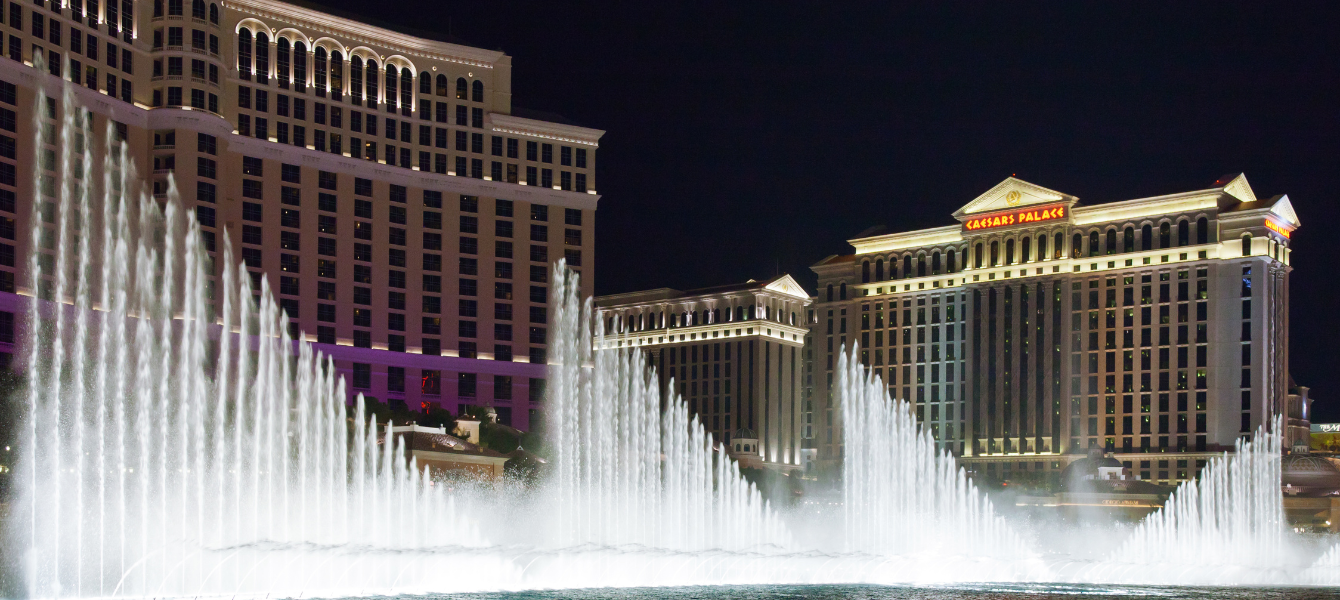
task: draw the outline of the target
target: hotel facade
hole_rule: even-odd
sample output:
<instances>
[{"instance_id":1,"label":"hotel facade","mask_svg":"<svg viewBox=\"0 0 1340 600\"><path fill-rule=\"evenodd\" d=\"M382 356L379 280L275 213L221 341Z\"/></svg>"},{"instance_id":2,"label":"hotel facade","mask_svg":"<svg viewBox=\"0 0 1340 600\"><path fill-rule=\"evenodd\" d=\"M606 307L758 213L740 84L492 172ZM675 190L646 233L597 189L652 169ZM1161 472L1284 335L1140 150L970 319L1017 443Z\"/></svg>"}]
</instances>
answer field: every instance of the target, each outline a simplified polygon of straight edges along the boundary
<instances>
[{"instance_id":1,"label":"hotel facade","mask_svg":"<svg viewBox=\"0 0 1340 600\"><path fill-rule=\"evenodd\" d=\"M512 109L511 57L501 52L408 35L294 5L269 0L39 1L0 6L0 273L0 352L11 355L26 296L50 296L43 281L33 286L24 268L33 218L54 229L54 187L34 182L53 180L60 148L53 132L63 116L62 85L72 86L75 102L92 120L94 161L103 161L103 132L123 141L152 195L163 203L173 187L201 225L213 268L210 290L219 289L225 238L258 291L264 281L299 329L333 358L354 392L415 407L439 404L456 413L465 405L493 405L502 420L525 430L543 395L549 267L560 257L581 273L584 293L594 290L595 155L602 132ZM51 261L55 249L42 249L38 260Z\"/></svg>"},{"instance_id":2,"label":"hotel facade","mask_svg":"<svg viewBox=\"0 0 1340 600\"><path fill-rule=\"evenodd\" d=\"M680 395L717 443L723 443L741 464L783 470L803 469L814 456L804 447L802 375L806 311L812 298L789 274L772 279L683 291L666 288L604 296L594 299L605 335L597 338L597 348L640 348L658 375L662 390Z\"/></svg>"},{"instance_id":3,"label":"hotel facade","mask_svg":"<svg viewBox=\"0 0 1340 600\"><path fill-rule=\"evenodd\" d=\"M1026 478L1055 471L1094 448L1111 452L1142 479L1170 484L1193 476L1208 457L1227 448L1275 415L1288 414L1288 355L1290 238L1300 223L1287 197L1258 198L1243 175L1220 178L1207 189L1089 206L1072 196L1010 177L954 213L955 225L918 231L864 236L850 241L853 253L828 257L813 266L819 281L806 375L817 421L812 441L821 464L839 462L842 451L841 420L830 394L837 352L859 344L859 360L885 380L893 397L908 400L937 443L977 474L997 481Z\"/></svg>"}]
</instances>

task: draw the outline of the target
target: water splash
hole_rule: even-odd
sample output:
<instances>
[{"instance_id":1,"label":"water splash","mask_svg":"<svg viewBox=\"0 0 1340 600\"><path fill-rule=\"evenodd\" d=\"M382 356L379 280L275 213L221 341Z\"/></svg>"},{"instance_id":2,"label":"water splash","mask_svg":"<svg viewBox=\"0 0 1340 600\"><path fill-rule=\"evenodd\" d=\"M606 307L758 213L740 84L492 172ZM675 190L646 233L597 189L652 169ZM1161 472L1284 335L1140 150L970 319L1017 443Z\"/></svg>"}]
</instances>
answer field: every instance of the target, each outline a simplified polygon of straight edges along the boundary
<instances>
[{"instance_id":1,"label":"water splash","mask_svg":"<svg viewBox=\"0 0 1340 600\"><path fill-rule=\"evenodd\" d=\"M556 499L555 542L561 546L580 544L616 545L633 544L675 551L738 550L791 547L790 537L775 511L767 506L758 490L741 478L737 464L727 456L724 445L717 445L677 393L663 399L657 376L640 350L614 349L592 352L592 301L580 299L578 277L560 261L554 266L551 300L555 315L555 336L550 345L549 428L555 461L551 492ZM601 319L596 319L596 338L602 338Z\"/></svg>"},{"instance_id":2,"label":"water splash","mask_svg":"<svg viewBox=\"0 0 1340 600\"><path fill-rule=\"evenodd\" d=\"M104 149L102 183L94 188L91 121L64 88L60 122L36 112L37 132L57 126L62 152L54 178L38 170L34 188L53 194L35 197L32 215L54 202L55 229L33 218L32 290L55 301L34 301L27 330L31 378L23 497L29 597L173 596L254 593L296 594L315 589L387 590L403 580L405 564L394 554L434 546L470 546L481 542L445 492L399 456L403 449L377 441L378 424L347 416L344 385L329 358L288 337L287 321L264 283L255 297L243 266L235 272L225 235L220 310L216 320L203 282L213 268L200 243L199 225L170 185L162 206L140 188L121 144L109 141ZM44 267L43 248L55 248L54 268ZM35 142L38 154L49 152L39 134Z\"/></svg>"},{"instance_id":3,"label":"water splash","mask_svg":"<svg viewBox=\"0 0 1340 600\"><path fill-rule=\"evenodd\" d=\"M844 436L843 465L843 513L846 551L895 556L920 556L930 563L968 559L994 559L1001 569L975 575L997 581L1042 577L1041 564L1020 538L995 512L989 500L970 481L951 455L937 451L933 437L917 421L908 402L891 399L883 382L854 358L860 352L854 347L839 354L835 390L840 406ZM946 573L929 579L953 580L953 574Z\"/></svg>"},{"instance_id":4,"label":"water splash","mask_svg":"<svg viewBox=\"0 0 1340 600\"><path fill-rule=\"evenodd\" d=\"M1234 451L1210 459L1197 479L1182 483L1160 509L1140 522L1107 562L1098 566L1087 575L1093 580L1168 584L1269 583L1291 580L1305 561L1299 554L1301 549L1288 538L1280 488L1283 422L1279 416L1258 428L1251 441L1237 440Z\"/></svg>"}]
</instances>

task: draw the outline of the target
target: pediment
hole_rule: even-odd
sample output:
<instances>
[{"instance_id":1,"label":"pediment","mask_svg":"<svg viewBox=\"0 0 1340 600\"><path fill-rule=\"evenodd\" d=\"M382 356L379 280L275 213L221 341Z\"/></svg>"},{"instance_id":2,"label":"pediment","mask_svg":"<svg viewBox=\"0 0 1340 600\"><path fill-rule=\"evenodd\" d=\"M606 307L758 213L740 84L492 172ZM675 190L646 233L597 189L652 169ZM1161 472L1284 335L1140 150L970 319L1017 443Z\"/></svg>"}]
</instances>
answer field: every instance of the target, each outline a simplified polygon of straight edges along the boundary
<instances>
[{"instance_id":1,"label":"pediment","mask_svg":"<svg viewBox=\"0 0 1340 600\"><path fill-rule=\"evenodd\" d=\"M1283 195L1271 206L1271 213L1279 217L1295 227L1301 226L1301 224L1295 211L1287 195Z\"/></svg>"},{"instance_id":2,"label":"pediment","mask_svg":"<svg viewBox=\"0 0 1340 600\"><path fill-rule=\"evenodd\" d=\"M1237 199L1242 202L1254 202L1258 199L1248 182L1244 174L1239 174L1223 187L1224 192Z\"/></svg>"},{"instance_id":3,"label":"pediment","mask_svg":"<svg viewBox=\"0 0 1340 600\"><path fill-rule=\"evenodd\" d=\"M789 275L784 275L764 287L768 290L801 298L808 299L810 296L806 290L801 286Z\"/></svg>"},{"instance_id":4,"label":"pediment","mask_svg":"<svg viewBox=\"0 0 1340 600\"><path fill-rule=\"evenodd\" d=\"M1013 177L1009 177L958 210L953 216L960 219L967 215L1004 210L1010 210L1033 205L1061 202L1073 203L1077 198L1066 194L1045 188Z\"/></svg>"}]
</instances>

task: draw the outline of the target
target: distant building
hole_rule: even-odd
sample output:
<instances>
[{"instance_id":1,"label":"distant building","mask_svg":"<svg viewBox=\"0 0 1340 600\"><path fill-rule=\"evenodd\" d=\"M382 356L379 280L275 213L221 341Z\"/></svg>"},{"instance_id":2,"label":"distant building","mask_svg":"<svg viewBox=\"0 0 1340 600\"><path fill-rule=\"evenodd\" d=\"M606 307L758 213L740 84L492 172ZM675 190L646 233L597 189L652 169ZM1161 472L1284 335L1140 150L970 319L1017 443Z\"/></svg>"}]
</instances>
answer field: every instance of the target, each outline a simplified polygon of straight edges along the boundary
<instances>
[{"instance_id":1,"label":"distant building","mask_svg":"<svg viewBox=\"0 0 1340 600\"><path fill-rule=\"evenodd\" d=\"M997 480L1008 480L1024 472L1054 472L1093 448L1108 451L1141 480L1167 484L1190 478L1212 453L1228 448L1268 419L1287 411L1290 245L1300 221L1286 195L1259 199L1243 175L1230 175L1200 190L1092 205L1080 204L1079 198L1009 177L953 213L959 224L908 232L863 234L849 241L854 252L824 259L811 267L820 277L813 324L816 411L823 426L815 435L821 463L841 459L841 428L830 393L837 352L859 342L859 360L882 377L894 397L909 401L940 447L958 456L969 469Z\"/></svg>"},{"instance_id":2,"label":"distant building","mask_svg":"<svg viewBox=\"0 0 1340 600\"><path fill-rule=\"evenodd\" d=\"M604 296L595 299L605 329L604 348L633 347L645 350L650 365L656 368L665 389L674 380L675 388L717 441L743 456L755 455L765 467L791 469L802 467L802 436L807 417L802 390L802 354L807 332L804 322L811 297L789 274L770 279L685 291L666 288ZM731 437L741 430L751 435L736 451Z\"/></svg>"}]
</instances>

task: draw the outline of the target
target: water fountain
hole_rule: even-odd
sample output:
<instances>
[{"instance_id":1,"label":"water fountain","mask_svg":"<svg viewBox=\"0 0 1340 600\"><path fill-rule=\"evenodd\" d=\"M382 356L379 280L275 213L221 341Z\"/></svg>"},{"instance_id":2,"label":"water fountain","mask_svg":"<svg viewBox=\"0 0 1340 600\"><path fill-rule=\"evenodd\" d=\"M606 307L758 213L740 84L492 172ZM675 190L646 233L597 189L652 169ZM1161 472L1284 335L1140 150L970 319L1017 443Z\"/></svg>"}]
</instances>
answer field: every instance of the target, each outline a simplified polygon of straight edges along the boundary
<instances>
[{"instance_id":1,"label":"water fountain","mask_svg":"<svg viewBox=\"0 0 1340 600\"><path fill-rule=\"evenodd\" d=\"M843 497L845 544L847 551L884 555L919 557L917 572L929 580L954 581L954 570L966 559L992 559L975 563L997 569L988 573L977 572L974 576L999 581L1045 578L1045 569L1014 531L994 511L988 499L973 486L951 455L937 451L934 439L917 421L908 402L892 400L883 381L855 359L860 349L841 352L836 368L836 387L844 426Z\"/></svg>"},{"instance_id":2,"label":"water fountain","mask_svg":"<svg viewBox=\"0 0 1340 600\"><path fill-rule=\"evenodd\" d=\"M144 189L124 148L93 129L67 89L48 92L63 99L59 124L35 112L36 129L59 127L58 178L45 182L39 169L33 183L54 202L55 230L34 219L29 271L37 274L36 295L55 300L33 301L25 340L30 377L22 492L10 544L29 549L23 560L29 597L297 597L612 586L809 583L930 583L988 581L1174 581L1338 583L1328 575L1340 559L1334 549L1305 573L1293 565L1307 563L1284 533L1278 489L1279 436L1263 431L1177 491L1166 508L1136 527L1109 559L1081 563L1045 555L994 511L989 501L917 423L907 403L896 400L846 351L839 360L837 390L846 431L841 509L797 516L770 507L674 393L665 395L637 349L591 351L600 323L578 296L575 276L560 263L555 267L548 413L553 472L540 488L500 499L495 488L434 480L402 457L375 419L364 419L361 396L349 413L343 379L305 339L293 340L266 283L256 291L224 240L219 270L202 249L198 226L171 186L162 205ZM833 539L801 538L792 525L798 519L817 519ZM50 266L37 257L43 248L56 250ZM216 271L223 283L217 290L203 284Z\"/></svg>"}]
</instances>

